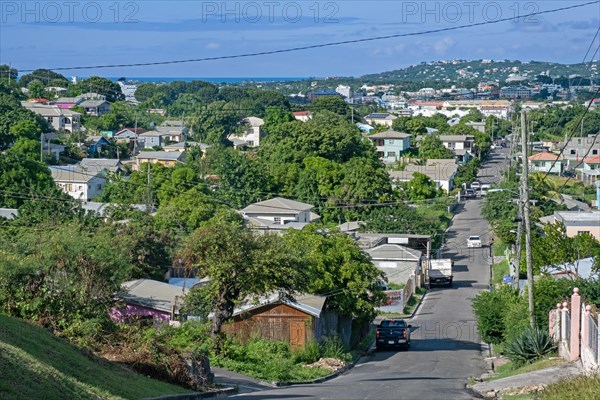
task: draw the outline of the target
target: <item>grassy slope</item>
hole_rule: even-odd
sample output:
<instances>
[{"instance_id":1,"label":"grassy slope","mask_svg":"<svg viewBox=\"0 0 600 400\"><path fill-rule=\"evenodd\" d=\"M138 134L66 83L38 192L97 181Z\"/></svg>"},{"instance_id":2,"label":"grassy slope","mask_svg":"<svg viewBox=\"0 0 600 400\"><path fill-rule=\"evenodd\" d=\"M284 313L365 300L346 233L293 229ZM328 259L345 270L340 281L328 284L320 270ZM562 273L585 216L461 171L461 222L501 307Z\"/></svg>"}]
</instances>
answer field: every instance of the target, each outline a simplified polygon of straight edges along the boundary
<instances>
[{"instance_id":1,"label":"grassy slope","mask_svg":"<svg viewBox=\"0 0 600 400\"><path fill-rule=\"evenodd\" d=\"M121 366L92 356L87 356L76 347L38 327L21 320L0 315L0 398L5 399L43 398L48 399L96 399L100 398L113 399L133 399L188 392L183 388L147 378Z\"/></svg>"}]
</instances>

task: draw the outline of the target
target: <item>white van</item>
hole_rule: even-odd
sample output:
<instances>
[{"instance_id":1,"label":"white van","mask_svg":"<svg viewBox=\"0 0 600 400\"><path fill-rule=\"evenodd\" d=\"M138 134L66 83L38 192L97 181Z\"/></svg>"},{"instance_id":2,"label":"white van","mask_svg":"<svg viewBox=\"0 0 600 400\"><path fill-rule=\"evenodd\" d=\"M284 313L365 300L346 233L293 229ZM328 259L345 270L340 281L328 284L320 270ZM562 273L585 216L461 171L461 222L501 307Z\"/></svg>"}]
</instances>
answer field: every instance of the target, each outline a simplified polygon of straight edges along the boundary
<instances>
[{"instance_id":1,"label":"white van","mask_svg":"<svg viewBox=\"0 0 600 400\"><path fill-rule=\"evenodd\" d=\"M491 185L489 184L482 184L480 188L480 192L481 196L485 196L490 188L491 188Z\"/></svg>"}]
</instances>

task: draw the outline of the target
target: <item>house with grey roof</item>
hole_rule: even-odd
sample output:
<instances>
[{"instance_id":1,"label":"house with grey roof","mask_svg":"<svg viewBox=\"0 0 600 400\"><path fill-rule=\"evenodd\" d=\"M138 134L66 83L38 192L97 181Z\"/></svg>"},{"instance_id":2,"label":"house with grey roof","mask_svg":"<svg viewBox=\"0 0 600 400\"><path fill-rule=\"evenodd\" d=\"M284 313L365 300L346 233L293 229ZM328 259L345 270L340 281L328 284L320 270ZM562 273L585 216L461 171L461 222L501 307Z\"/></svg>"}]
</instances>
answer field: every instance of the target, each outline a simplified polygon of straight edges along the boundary
<instances>
[{"instance_id":1,"label":"house with grey roof","mask_svg":"<svg viewBox=\"0 0 600 400\"><path fill-rule=\"evenodd\" d=\"M86 202L91 200L101 194L102 194L107 182L106 178L99 173L89 172L85 171L78 165L70 165L68 166L53 166L49 167L54 182L60 187L62 191L74 198Z\"/></svg>"},{"instance_id":2,"label":"house with grey roof","mask_svg":"<svg viewBox=\"0 0 600 400\"><path fill-rule=\"evenodd\" d=\"M169 151L176 152L181 152L185 151L190 148L195 147L199 149L203 152L211 146L204 143L199 142L187 141L182 142L174 143L169 145L163 146L163 150L169 152Z\"/></svg>"},{"instance_id":3,"label":"house with grey roof","mask_svg":"<svg viewBox=\"0 0 600 400\"><path fill-rule=\"evenodd\" d=\"M81 130L81 114L77 112L67 109L63 109L54 105L46 105L38 103L23 101L21 105L31 111L41 116L57 131L62 131L73 132Z\"/></svg>"},{"instance_id":4,"label":"house with grey roof","mask_svg":"<svg viewBox=\"0 0 600 400\"><path fill-rule=\"evenodd\" d=\"M114 173L122 171L122 163L120 159L93 158L84 158L79 162L79 166L85 171L89 173Z\"/></svg>"},{"instance_id":5,"label":"house with grey roof","mask_svg":"<svg viewBox=\"0 0 600 400\"><path fill-rule=\"evenodd\" d=\"M98 100L85 100L78 104L79 106L83 108L86 114L96 116L101 116L110 113L110 104L105 100L100 99Z\"/></svg>"},{"instance_id":6,"label":"house with grey roof","mask_svg":"<svg viewBox=\"0 0 600 400\"><path fill-rule=\"evenodd\" d=\"M163 142L180 142L186 140L189 130L186 126L172 126L170 125L164 126L155 127L155 131L160 133L163 138Z\"/></svg>"},{"instance_id":7,"label":"house with grey roof","mask_svg":"<svg viewBox=\"0 0 600 400\"><path fill-rule=\"evenodd\" d=\"M453 181L458 172L458 166L453 158L449 160L429 160L427 165L407 165L404 170L400 171L390 170L389 172L390 178L397 187L399 183L411 181L413 179L415 173L423 173L436 183L437 187L449 192L454 188Z\"/></svg>"},{"instance_id":8,"label":"house with grey roof","mask_svg":"<svg viewBox=\"0 0 600 400\"><path fill-rule=\"evenodd\" d=\"M229 135L228 139L233 142L234 139L238 139L246 142L246 145L250 147L258 147L262 138L264 137L264 132L261 126L264 124L264 120L260 118L256 117L248 117L243 120L243 123L245 128L244 132Z\"/></svg>"},{"instance_id":9,"label":"house with grey roof","mask_svg":"<svg viewBox=\"0 0 600 400\"><path fill-rule=\"evenodd\" d=\"M167 133L155 130L147 131L143 133L138 135L138 141L141 145L142 148L147 148L149 149L157 147L161 147L168 142L170 137Z\"/></svg>"},{"instance_id":10,"label":"house with grey roof","mask_svg":"<svg viewBox=\"0 0 600 400\"><path fill-rule=\"evenodd\" d=\"M113 320L120 322L125 322L135 320L147 320L151 322L161 322L168 323L177 322L184 299L189 291L189 289L150 279L139 279L126 282L121 285L121 290L117 295L117 305L110 310L110 315Z\"/></svg>"},{"instance_id":11,"label":"house with grey roof","mask_svg":"<svg viewBox=\"0 0 600 400\"><path fill-rule=\"evenodd\" d=\"M375 266L386 274L389 283L405 284L412 275L416 274L421 266L423 252L395 243L386 243L367 249L366 251Z\"/></svg>"},{"instance_id":12,"label":"house with grey roof","mask_svg":"<svg viewBox=\"0 0 600 400\"><path fill-rule=\"evenodd\" d=\"M320 216L311 212L313 205L279 197L276 197L268 200L255 203L248 206L240 211L249 225L260 230L278 230L292 228L302 229L303 226L320 218Z\"/></svg>"},{"instance_id":13,"label":"house with grey roof","mask_svg":"<svg viewBox=\"0 0 600 400\"><path fill-rule=\"evenodd\" d=\"M186 152L160 151L141 151L138 155L134 157L133 169L137 171L142 163L156 163L161 164L167 167L172 167L180 163L184 163Z\"/></svg>"},{"instance_id":14,"label":"house with grey roof","mask_svg":"<svg viewBox=\"0 0 600 400\"><path fill-rule=\"evenodd\" d=\"M373 134L366 137L374 144L379 159L386 163L392 164L399 160L402 154L410 148L410 137L412 136L406 133L398 132L390 130Z\"/></svg>"}]
</instances>

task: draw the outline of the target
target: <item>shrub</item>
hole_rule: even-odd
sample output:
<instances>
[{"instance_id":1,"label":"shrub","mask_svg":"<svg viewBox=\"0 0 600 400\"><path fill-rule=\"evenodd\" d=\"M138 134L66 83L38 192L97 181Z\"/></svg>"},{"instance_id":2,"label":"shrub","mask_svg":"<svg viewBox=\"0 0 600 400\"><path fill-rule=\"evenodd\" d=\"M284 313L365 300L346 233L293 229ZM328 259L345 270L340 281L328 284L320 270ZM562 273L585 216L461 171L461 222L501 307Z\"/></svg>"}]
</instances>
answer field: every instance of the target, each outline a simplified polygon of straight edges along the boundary
<instances>
[{"instance_id":1,"label":"shrub","mask_svg":"<svg viewBox=\"0 0 600 400\"><path fill-rule=\"evenodd\" d=\"M544 330L536 328L529 328L505 344L504 349L506 356L516 365L521 365L530 363L553 351L554 345L548 333Z\"/></svg>"},{"instance_id":2,"label":"shrub","mask_svg":"<svg viewBox=\"0 0 600 400\"><path fill-rule=\"evenodd\" d=\"M509 341L518 336L524 331L530 327L529 320L528 298L521 296L516 298L514 302L508 304L504 314L504 341Z\"/></svg>"},{"instance_id":3,"label":"shrub","mask_svg":"<svg viewBox=\"0 0 600 400\"><path fill-rule=\"evenodd\" d=\"M304 363L308 364L316 362L321 356L321 351L319 343L311 339L306 345L304 349L295 351L294 356L295 363Z\"/></svg>"},{"instance_id":4,"label":"shrub","mask_svg":"<svg viewBox=\"0 0 600 400\"><path fill-rule=\"evenodd\" d=\"M482 339L488 343L498 344L502 342L504 338L505 328L504 322L506 313L509 305L513 303L518 297L518 292L508 286L504 286L494 292L480 292L473 300L472 307L477 320L477 326Z\"/></svg>"},{"instance_id":5,"label":"shrub","mask_svg":"<svg viewBox=\"0 0 600 400\"><path fill-rule=\"evenodd\" d=\"M345 347L341 339L337 336L330 337L324 337L320 344L321 350L321 356L325 358L335 358L344 361L351 361L351 354L347 352Z\"/></svg>"}]
</instances>

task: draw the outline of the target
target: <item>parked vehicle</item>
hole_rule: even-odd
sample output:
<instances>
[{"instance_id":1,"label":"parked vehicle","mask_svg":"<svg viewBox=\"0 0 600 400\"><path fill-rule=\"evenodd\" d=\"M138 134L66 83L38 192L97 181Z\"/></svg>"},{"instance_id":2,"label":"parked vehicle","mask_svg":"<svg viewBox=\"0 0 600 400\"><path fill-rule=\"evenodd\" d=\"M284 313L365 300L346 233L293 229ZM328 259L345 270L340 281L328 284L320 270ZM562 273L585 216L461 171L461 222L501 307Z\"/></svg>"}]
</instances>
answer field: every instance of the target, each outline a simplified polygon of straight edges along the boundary
<instances>
[{"instance_id":1,"label":"parked vehicle","mask_svg":"<svg viewBox=\"0 0 600 400\"><path fill-rule=\"evenodd\" d=\"M438 259L436 260L431 260L428 273L429 279L429 286L441 286L452 287L453 277L453 259Z\"/></svg>"},{"instance_id":2,"label":"parked vehicle","mask_svg":"<svg viewBox=\"0 0 600 400\"><path fill-rule=\"evenodd\" d=\"M470 188L474 190L479 190L481 186L481 185L479 181L475 181L470 184Z\"/></svg>"},{"instance_id":3,"label":"parked vehicle","mask_svg":"<svg viewBox=\"0 0 600 400\"><path fill-rule=\"evenodd\" d=\"M574 178L577 176L575 172L567 170L566 170L562 172L562 175L563 177Z\"/></svg>"},{"instance_id":4,"label":"parked vehicle","mask_svg":"<svg viewBox=\"0 0 600 400\"><path fill-rule=\"evenodd\" d=\"M378 326L376 332L376 348L381 349L387 347L400 347L406 350L410 347L410 331L413 326L409 324L403 319L384 319Z\"/></svg>"},{"instance_id":5,"label":"parked vehicle","mask_svg":"<svg viewBox=\"0 0 600 400\"><path fill-rule=\"evenodd\" d=\"M488 190L492 187L491 186L490 184L483 184L482 186L481 184L480 192L481 196L483 196L487 195Z\"/></svg>"},{"instance_id":6,"label":"parked vehicle","mask_svg":"<svg viewBox=\"0 0 600 400\"><path fill-rule=\"evenodd\" d=\"M466 189L464 193L464 197L467 198L474 198L476 197L476 193L475 190L471 189Z\"/></svg>"},{"instance_id":7,"label":"parked vehicle","mask_svg":"<svg viewBox=\"0 0 600 400\"><path fill-rule=\"evenodd\" d=\"M480 248L482 247L482 243L480 237L478 236L472 235L474 236L470 236L467 240L467 248Z\"/></svg>"}]
</instances>

